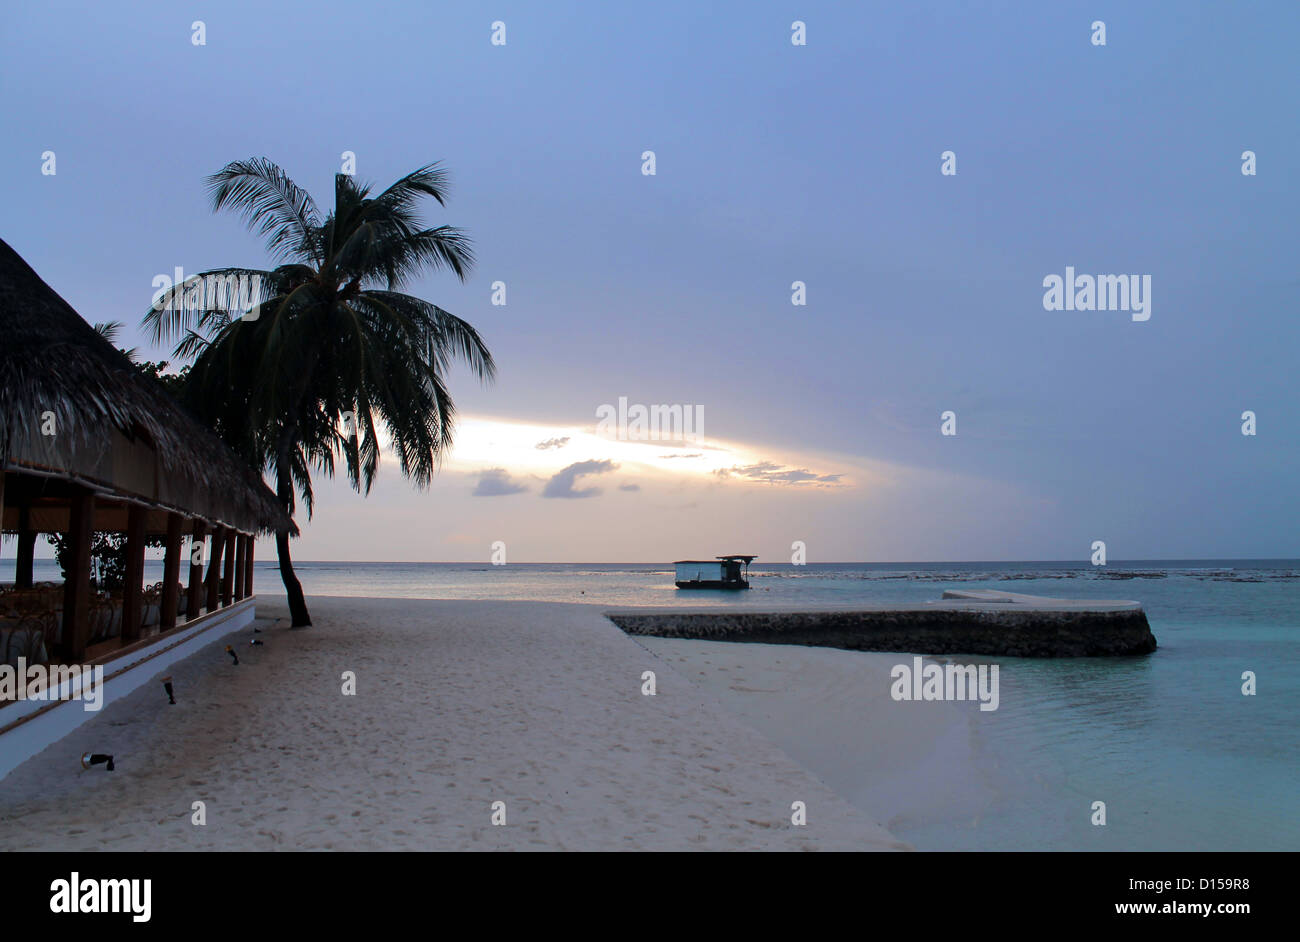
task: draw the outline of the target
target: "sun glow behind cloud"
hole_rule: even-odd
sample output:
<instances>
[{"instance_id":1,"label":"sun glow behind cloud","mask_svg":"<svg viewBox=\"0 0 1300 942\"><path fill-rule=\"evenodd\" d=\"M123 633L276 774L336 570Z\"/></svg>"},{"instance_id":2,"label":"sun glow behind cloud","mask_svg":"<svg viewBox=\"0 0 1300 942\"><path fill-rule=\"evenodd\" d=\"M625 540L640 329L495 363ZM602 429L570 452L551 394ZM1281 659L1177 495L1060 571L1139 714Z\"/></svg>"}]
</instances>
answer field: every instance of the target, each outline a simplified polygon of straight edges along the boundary
<instances>
[{"instance_id":1,"label":"sun glow behind cloud","mask_svg":"<svg viewBox=\"0 0 1300 942\"><path fill-rule=\"evenodd\" d=\"M615 467L605 473L620 485L649 480L777 484L786 486L825 485L846 486L849 482L842 469L817 468L817 461L800 456L775 455L747 445L719 440L676 442L654 441L625 441L595 433L594 427L543 425L488 417L462 417L458 422L454 446L442 465L445 472L481 473L500 468L514 478L549 478L578 462L612 462Z\"/></svg>"},{"instance_id":2,"label":"sun glow behind cloud","mask_svg":"<svg viewBox=\"0 0 1300 942\"><path fill-rule=\"evenodd\" d=\"M1028 558L1026 548L1059 525L1059 509L1049 500L1005 482L837 452L800 451L713 439L687 443L619 441L596 434L595 425L559 425L467 414L459 418L455 441L430 489L413 491L397 474L395 457L384 454L380 482L367 498L352 492L343 479L320 484L329 493L330 511L306 524L301 558L436 561L484 560L495 540L508 543L513 561L591 561L648 562L746 549L774 562L789 557L793 540L804 541L816 560L919 559L921 548L939 541L949 559ZM1019 543L991 542L987 523L1010 515L1026 517L1026 534Z\"/></svg>"}]
</instances>

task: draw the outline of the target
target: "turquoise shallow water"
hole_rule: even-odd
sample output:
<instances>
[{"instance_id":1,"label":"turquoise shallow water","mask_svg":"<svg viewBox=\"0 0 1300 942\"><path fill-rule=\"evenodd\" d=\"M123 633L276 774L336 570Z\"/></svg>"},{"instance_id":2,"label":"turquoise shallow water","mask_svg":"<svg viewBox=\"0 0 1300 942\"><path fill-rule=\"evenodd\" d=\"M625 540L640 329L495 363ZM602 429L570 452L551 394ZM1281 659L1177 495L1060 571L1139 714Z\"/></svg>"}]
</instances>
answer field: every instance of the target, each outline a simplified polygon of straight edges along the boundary
<instances>
[{"instance_id":1,"label":"turquoise shallow water","mask_svg":"<svg viewBox=\"0 0 1300 942\"><path fill-rule=\"evenodd\" d=\"M439 598L528 599L606 604L747 607L791 603L916 601L936 598L947 588L986 588L1074 598L1131 598L1143 602L1160 648L1142 658L1041 660L1000 659L1001 701L997 712L970 711L972 742L984 790L995 796L977 817L934 817L898 834L918 847L935 849L1300 850L1300 560L1194 560L1186 561L1115 561L1103 569L1076 563L924 563L754 567L751 592L678 592L667 566L634 565L301 563L298 571L308 594ZM273 563L258 561L258 594L282 592ZM1090 824L1092 801L1106 801L1107 826ZM1241 674L1249 669L1257 675L1258 694L1243 697ZM50 562L38 561L37 578L58 578ZM160 564L150 563L150 579L160 576Z\"/></svg>"}]
</instances>

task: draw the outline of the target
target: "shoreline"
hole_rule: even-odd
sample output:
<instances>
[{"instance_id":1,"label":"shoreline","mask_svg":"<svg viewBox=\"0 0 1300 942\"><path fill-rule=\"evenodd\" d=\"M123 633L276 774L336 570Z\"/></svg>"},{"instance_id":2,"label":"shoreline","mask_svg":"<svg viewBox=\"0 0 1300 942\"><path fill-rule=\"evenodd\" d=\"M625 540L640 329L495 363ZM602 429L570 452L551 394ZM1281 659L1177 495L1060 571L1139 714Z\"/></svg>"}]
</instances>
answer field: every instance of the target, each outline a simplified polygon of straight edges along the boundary
<instances>
[{"instance_id":1,"label":"shoreline","mask_svg":"<svg viewBox=\"0 0 1300 942\"><path fill-rule=\"evenodd\" d=\"M696 683L719 698L724 707L773 741L804 766L815 770L832 789L897 835L916 827L979 818L1002 791L980 766L974 727L979 704L936 701L894 701L889 694L892 668L903 658L910 662L913 655L850 651L826 647L637 636L637 640L666 661L696 676ZM925 657L927 664L945 660Z\"/></svg>"},{"instance_id":2,"label":"shoreline","mask_svg":"<svg viewBox=\"0 0 1300 942\"><path fill-rule=\"evenodd\" d=\"M236 667L217 641L170 669L178 705L169 707L158 683L147 683L0 779L0 850L514 849L519 850L904 850L909 848L667 662L624 634L593 606L551 603L434 601L311 597L314 628L290 632L282 601L263 602L259 616L264 646L249 647L250 629L228 639L241 655ZM82 770L77 759L85 751L114 753L117 771ZM792 802L806 804L807 825L791 825ZM344 696L340 687L345 670L356 675L356 696ZM656 696L641 694L645 670L656 672ZM505 827L492 825L494 802L504 801ZM203 802L206 825L193 824L194 802Z\"/></svg>"}]
</instances>

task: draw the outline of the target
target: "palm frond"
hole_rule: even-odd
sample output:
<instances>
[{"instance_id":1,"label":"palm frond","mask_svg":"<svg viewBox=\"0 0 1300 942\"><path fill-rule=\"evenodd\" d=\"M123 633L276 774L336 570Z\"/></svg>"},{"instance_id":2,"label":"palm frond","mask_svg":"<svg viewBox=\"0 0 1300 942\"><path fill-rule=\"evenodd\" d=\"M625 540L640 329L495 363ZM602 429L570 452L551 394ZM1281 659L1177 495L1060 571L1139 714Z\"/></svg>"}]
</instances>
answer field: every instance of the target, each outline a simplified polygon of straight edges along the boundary
<instances>
[{"instance_id":1,"label":"palm frond","mask_svg":"<svg viewBox=\"0 0 1300 942\"><path fill-rule=\"evenodd\" d=\"M446 371L456 359L462 359L480 381L491 382L496 376L495 361L482 338L468 322L423 299L397 292L372 290L363 292L363 297L382 305L389 310L419 324L420 334L427 358L441 370Z\"/></svg>"},{"instance_id":2,"label":"palm frond","mask_svg":"<svg viewBox=\"0 0 1300 942\"><path fill-rule=\"evenodd\" d=\"M432 196L440 205L445 206L449 188L449 176L438 161L420 168L398 180L376 198L376 202L403 208L413 206L421 196Z\"/></svg>"},{"instance_id":3,"label":"palm frond","mask_svg":"<svg viewBox=\"0 0 1300 942\"><path fill-rule=\"evenodd\" d=\"M124 325L119 321L113 321L109 322L96 322L93 326L93 330L110 343L116 345L118 337Z\"/></svg>"},{"instance_id":4,"label":"palm frond","mask_svg":"<svg viewBox=\"0 0 1300 942\"><path fill-rule=\"evenodd\" d=\"M228 207L242 216L250 228L267 237L267 249L277 258L312 257L312 230L319 226L319 213L309 193L296 185L278 165L263 156L232 162L207 179L214 212Z\"/></svg>"},{"instance_id":5,"label":"palm frond","mask_svg":"<svg viewBox=\"0 0 1300 942\"><path fill-rule=\"evenodd\" d=\"M257 305L264 304L277 293L285 278L284 271L296 267L286 266L273 271L236 267L207 270L192 276L160 293L142 319L142 324L151 334L156 344L197 329L210 332L225 326L236 312L242 315L244 311L238 309L242 300L234 285L242 282Z\"/></svg>"}]
</instances>

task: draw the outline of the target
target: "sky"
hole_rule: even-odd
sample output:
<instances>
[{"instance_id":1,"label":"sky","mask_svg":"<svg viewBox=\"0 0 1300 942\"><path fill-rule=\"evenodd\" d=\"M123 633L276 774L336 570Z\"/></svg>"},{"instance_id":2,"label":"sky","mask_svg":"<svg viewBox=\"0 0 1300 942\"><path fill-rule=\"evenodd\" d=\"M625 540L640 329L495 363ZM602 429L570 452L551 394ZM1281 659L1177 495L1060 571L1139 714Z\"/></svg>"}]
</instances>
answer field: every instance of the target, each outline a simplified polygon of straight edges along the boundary
<instances>
[{"instance_id":1,"label":"sky","mask_svg":"<svg viewBox=\"0 0 1300 942\"><path fill-rule=\"evenodd\" d=\"M498 381L484 387L463 368L448 377L461 419L455 444L430 488L417 491L389 461L368 498L321 479L315 515L293 548L298 559L485 561L499 542L511 561L653 562L742 551L783 563L801 541L808 561L1088 559L1098 539L1113 559L1299 557L1300 408L1295 378L1300 85L1294 61L1300 6L1293 3L690 3L315 3L22 3L0 20L1 234L87 321L126 321L123 342L165 359L139 327L159 274L269 262L260 240L233 215L211 213L203 179L231 160L266 155L326 206L345 151L355 153L356 177L382 187L418 166L440 160L453 178L448 207L428 205L426 219L467 230L479 262L466 282L432 271L407 288L475 324L498 360ZM1046 310L1044 279L1075 273L1150 276L1149 320L1121 310ZM704 421L684 442L622 441L600 415L618 403L681 406ZM1255 435L1242 435L1244 411L1255 413Z\"/></svg>"}]
</instances>

